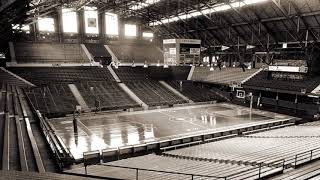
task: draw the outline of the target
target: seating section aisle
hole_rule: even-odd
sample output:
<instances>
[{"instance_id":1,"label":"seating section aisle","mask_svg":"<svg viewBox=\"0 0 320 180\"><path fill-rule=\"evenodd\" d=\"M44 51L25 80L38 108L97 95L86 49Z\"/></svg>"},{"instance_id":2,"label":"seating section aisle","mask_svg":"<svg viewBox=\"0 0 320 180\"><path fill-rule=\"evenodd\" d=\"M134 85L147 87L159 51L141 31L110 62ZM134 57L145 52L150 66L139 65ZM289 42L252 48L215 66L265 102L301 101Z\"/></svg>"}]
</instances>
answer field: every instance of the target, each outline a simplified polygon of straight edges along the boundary
<instances>
[{"instance_id":1,"label":"seating section aisle","mask_svg":"<svg viewBox=\"0 0 320 180\"><path fill-rule=\"evenodd\" d=\"M161 84L157 81L150 80L148 81L138 81L126 82L126 85L144 102L150 106L154 106L169 105L187 103L187 101L176 95Z\"/></svg>"},{"instance_id":2,"label":"seating section aisle","mask_svg":"<svg viewBox=\"0 0 320 180\"><path fill-rule=\"evenodd\" d=\"M211 72L209 67L196 67L194 71L193 75L191 79L195 81L199 81L210 82L218 84L225 84L230 85L228 84L236 83L238 84L252 75L260 69L248 69L247 68L245 72L243 72L242 68L223 68L220 70L217 68L213 69L215 70Z\"/></svg>"},{"instance_id":3,"label":"seating section aisle","mask_svg":"<svg viewBox=\"0 0 320 180\"><path fill-rule=\"evenodd\" d=\"M93 109L98 108L95 106L99 106L97 103L99 102L100 104L100 108L103 110L124 109L138 107L140 106L135 101L131 99L129 95L119 87L118 83L112 82L84 82L82 83L76 83L77 88L78 88L87 104Z\"/></svg>"},{"instance_id":4,"label":"seating section aisle","mask_svg":"<svg viewBox=\"0 0 320 180\"><path fill-rule=\"evenodd\" d=\"M178 81L167 81L167 82L170 86L174 88L188 98L195 102L202 102L220 100L226 100L223 98L215 92L214 91L207 88L204 88L198 87L192 84L192 82L185 81L182 83L182 87L180 89L180 82Z\"/></svg>"},{"instance_id":5,"label":"seating section aisle","mask_svg":"<svg viewBox=\"0 0 320 180\"><path fill-rule=\"evenodd\" d=\"M89 61L81 47L80 44L52 43L24 43L20 42L18 43L14 43L14 47L16 56L17 63L47 63L51 64L60 63L58 64L67 63L89 63Z\"/></svg>"},{"instance_id":6,"label":"seating section aisle","mask_svg":"<svg viewBox=\"0 0 320 180\"><path fill-rule=\"evenodd\" d=\"M55 116L65 114L71 114L74 112L75 108L78 104L71 91L67 84L51 84L51 85L29 89L25 89L25 92L35 108L36 109L45 114L49 117L51 116Z\"/></svg>"},{"instance_id":7,"label":"seating section aisle","mask_svg":"<svg viewBox=\"0 0 320 180\"><path fill-rule=\"evenodd\" d=\"M262 71L256 75L244 84L244 87L263 88L267 88L281 90L297 92L301 92L302 89L306 89L306 92L309 93L315 89L319 84L320 86L320 76L314 76L306 77L305 79L301 80L294 80L296 81L290 80L281 80L268 78L268 71Z\"/></svg>"},{"instance_id":8,"label":"seating section aisle","mask_svg":"<svg viewBox=\"0 0 320 180\"><path fill-rule=\"evenodd\" d=\"M107 68L93 67L50 67L46 68L42 67L36 67L38 68L32 67L34 68L11 68L12 71L22 77L35 84L39 86L55 83L71 83L85 81L115 81Z\"/></svg>"},{"instance_id":9,"label":"seating section aisle","mask_svg":"<svg viewBox=\"0 0 320 180\"><path fill-rule=\"evenodd\" d=\"M112 42L112 43L108 45L112 51L122 64L123 63L132 63L133 61L136 63L145 63L146 60L147 62L148 63L159 63L157 62L163 60L163 55L161 51L154 45L150 43L130 43L132 44L117 42Z\"/></svg>"},{"instance_id":10,"label":"seating section aisle","mask_svg":"<svg viewBox=\"0 0 320 180\"><path fill-rule=\"evenodd\" d=\"M319 125L315 126L311 124L305 124L307 125L302 125L267 131L253 134L242 137L237 137L221 141L213 142L187 148L165 152L168 156L198 158L229 163L238 163L253 164L262 163L267 165L272 164L277 161L284 161L284 165L293 166L298 165L320 157L320 148L319 133L315 130L319 128ZM313 150L313 154L310 158L310 151Z\"/></svg>"}]
</instances>

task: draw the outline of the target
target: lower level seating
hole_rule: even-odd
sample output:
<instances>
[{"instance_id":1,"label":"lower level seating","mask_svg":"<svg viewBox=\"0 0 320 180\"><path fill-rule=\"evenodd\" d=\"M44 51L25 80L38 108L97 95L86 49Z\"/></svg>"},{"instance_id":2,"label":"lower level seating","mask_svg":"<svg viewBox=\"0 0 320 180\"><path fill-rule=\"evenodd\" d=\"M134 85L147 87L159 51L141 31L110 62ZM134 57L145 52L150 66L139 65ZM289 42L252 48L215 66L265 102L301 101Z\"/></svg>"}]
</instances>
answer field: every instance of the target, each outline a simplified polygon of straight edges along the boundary
<instances>
[{"instance_id":1,"label":"lower level seating","mask_svg":"<svg viewBox=\"0 0 320 180\"><path fill-rule=\"evenodd\" d=\"M56 114L70 114L74 112L75 108L78 104L68 86L68 84L51 84L51 85L40 88L26 89L25 92L35 108L41 112L48 115L48 116Z\"/></svg>"},{"instance_id":2,"label":"lower level seating","mask_svg":"<svg viewBox=\"0 0 320 180\"><path fill-rule=\"evenodd\" d=\"M210 71L210 67L196 67L193 74L192 79L192 80L210 82L218 84L230 84L235 83L239 84L240 83L244 80L246 79L259 70L260 69L249 69L245 70L245 72L240 68L223 68L220 70L216 67L214 71Z\"/></svg>"},{"instance_id":3,"label":"lower level seating","mask_svg":"<svg viewBox=\"0 0 320 180\"><path fill-rule=\"evenodd\" d=\"M307 179L312 180L316 180L320 179L320 161L317 161L310 164L304 166L297 169L292 169L280 175L273 178L273 180L281 180L285 179L296 180L303 180Z\"/></svg>"},{"instance_id":4,"label":"lower level seating","mask_svg":"<svg viewBox=\"0 0 320 180\"><path fill-rule=\"evenodd\" d=\"M270 77L268 77L268 71L262 71L256 75L244 84L244 86L256 87L261 88L266 88L282 90L289 91L297 92L301 92L302 88L306 90L306 92L310 92L316 88L320 83L320 77L318 76L310 76L306 77L302 80L290 80L286 79L286 80L277 79L273 79Z\"/></svg>"},{"instance_id":5,"label":"lower level seating","mask_svg":"<svg viewBox=\"0 0 320 180\"><path fill-rule=\"evenodd\" d=\"M193 180L194 179L257 179L259 175L259 168L256 166L248 166L233 164L228 164L211 162L190 160L154 155L149 155L126 159L108 163L105 165L113 165L123 167L146 169L138 171L138 175L139 179L191 179L191 176L185 174L194 174ZM126 179L133 179L127 176L134 175L136 172L130 169L118 168L118 171L113 170L113 174L107 171L103 171L103 169L111 168L113 167L96 167L96 174L106 175L117 178ZM274 168L266 167L262 167L261 172L261 177L268 174L275 172ZM164 172L158 172L146 171L148 170L161 171L166 171ZM174 174L176 173L185 173L183 174ZM200 177L202 176L211 176L209 177ZM166 173L171 172L173 173Z\"/></svg>"},{"instance_id":6,"label":"lower level seating","mask_svg":"<svg viewBox=\"0 0 320 180\"><path fill-rule=\"evenodd\" d=\"M316 149L320 148L319 135L320 135L317 131L318 126L309 125L299 126L286 127L281 129L271 130L253 134L242 137L238 137L225 140L200 145L166 152L165 154L183 157L203 158L209 160L214 160L232 163L246 163L251 164L262 163L267 164L285 160L284 164L293 166L294 165L303 163L311 160L310 151L314 150L312 158L315 159L320 157L320 150L315 150ZM299 153L300 156L296 157Z\"/></svg>"},{"instance_id":7,"label":"lower level seating","mask_svg":"<svg viewBox=\"0 0 320 180\"><path fill-rule=\"evenodd\" d=\"M132 100L126 92L122 90L118 84L113 82L86 82L81 83L76 83L76 85L82 96L88 105L89 106L93 109L95 109L99 100L100 106L103 110L118 109L123 109L128 108L139 107L139 105L133 100Z\"/></svg>"},{"instance_id":8,"label":"lower level seating","mask_svg":"<svg viewBox=\"0 0 320 180\"><path fill-rule=\"evenodd\" d=\"M11 73L3 68L0 68L0 87L3 84L10 84L16 86L25 87L29 87L30 85L18 78L11 74L9 74Z\"/></svg>"},{"instance_id":9,"label":"lower level seating","mask_svg":"<svg viewBox=\"0 0 320 180\"><path fill-rule=\"evenodd\" d=\"M180 88L180 82L178 81L167 81L168 84L190 99L195 102L202 102L218 100L223 100L223 98L216 93L209 89L205 88L198 87L193 85L192 82L188 82L186 81L182 82L182 86Z\"/></svg>"},{"instance_id":10,"label":"lower level seating","mask_svg":"<svg viewBox=\"0 0 320 180\"><path fill-rule=\"evenodd\" d=\"M162 85L157 81L147 80L144 81L126 82L126 85L144 102L150 106L154 106L169 105L187 103L185 100L178 96Z\"/></svg>"}]
</instances>

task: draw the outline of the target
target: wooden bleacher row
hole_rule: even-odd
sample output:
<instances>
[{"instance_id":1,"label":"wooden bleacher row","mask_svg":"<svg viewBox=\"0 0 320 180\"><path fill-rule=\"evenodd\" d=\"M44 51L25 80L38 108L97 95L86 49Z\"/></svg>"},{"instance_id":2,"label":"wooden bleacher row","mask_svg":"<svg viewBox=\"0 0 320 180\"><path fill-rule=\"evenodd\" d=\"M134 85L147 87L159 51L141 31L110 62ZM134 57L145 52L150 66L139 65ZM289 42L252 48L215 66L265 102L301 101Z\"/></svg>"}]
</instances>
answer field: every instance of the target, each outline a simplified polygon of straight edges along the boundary
<instances>
[{"instance_id":1,"label":"wooden bleacher row","mask_svg":"<svg viewBox=\"0 0 320 180\"><path fill-rule=\"evenodd\" d=\"M144 81L126 82L126 85L144 102L150 106L156 106L169 105L187 103L187 101L176 95L158 82L159 81L154 81L150 80L148 81Z\"/></svg>"},{"instance_id":2,"label":"wooden bleacher row","mask_svg":"<svg viewBox=\"0 0 320 180\"><path fill-rule=\"evenodd\" d=\"M100 108L100 110L109 110L126 109L138 107L140 106L133 100L121 89L117 83L113 82L84 82L82 83L75 83L76 86L87 104L92 111L96 110L96 108ZM61 116L67 114L72 114L75 110L75 108L78 103L75 98L67 84L52 84L44 87L29 89L24 89L34 107L42 113L49 117ZM96 103L99 102L99 105Z\"/></svg>"},{"instance_id":3,"label":"wooden bleacher row","mask_svg":"<svg viewBox=\"0 0 320 180\"><path fill-rule=\"evenodd\" d=\"M320 83L320 77L318 76L310 76L303 80L293 80L295 81L286 80L272 79L268 78L268 71L262 71L256 75L252 78L246 82L244 83L244 87L248 87L263 88L275 89L287 91L296 92L300 93L302 89L305 89L307 93L309 93L315 89Z\"/></svg>"},{"instance_id":4,"label":"wooden bleacher row","mask_svg":"<svg viewBox=\"0 0 320 180\"><path fill-rule=\"evenodd\" d=\"M101 175L105 177L113 177L122 179L132 179L136 172L127 168L134 168L138 169L138 179L191 179L191 177L185 174L193 174L193 179L256 179L270 175L274 173L278 173L282 171L282 167L277 168L267 167L253 166L249 166L233 164L228 164L204 161L198 161L183 159L161 156L152 154L149 155L126 159L108 163L102 164L102 166L95 166L94 170L89 171L90 173L95 174ZM108 172L108 168L110 168L113 167L111 171ZM174 174L176 173L184 173L182 174ZM109 167L103 167L103 165L107 166Z\"/></svg>"},{"instance_id":5,"label":"wooden bleacher row","mask_svg":"<svg viewBox=\"0 0 320 180\"><path fill-rule=\"evenodd\" d=\"M15 77L7 71L1 67L0 68L0 86L5 86L6 84L10 84L15 86L24 87L30 87L30 84L28 84L20 79L19 79L16 77Z\"/></svg>"},{"instance_id":6,"label":"wooden bleacher row","mask_svg":"<svg viewBox=\"0 0 320 180\"><path fill-rule=\"evenodd\" d=\"M60 115L67 114L71 114L74 112L75 108L78 104L67 84L54 84L44 87L35 88L29 89L25 89L25 91L30 101L34 107L42 113L43 113L49 116L54 115L58 116Z\"/></svg>"},{"instance_id":7,"label":"wooden bleacher row","mask_svg":"<svg viewBox=\"0 0 320 180\"><path fill-rule=\"evenodd\" d=\"M180 82L178 81L167 81L167 82L170 86L174 88L188 98L195 102L203 102L219 100L221 100L222 101L226 99L222 97L218 94L212 90L205 88L198 87L192 84L192 82L184 81L182 84L182 88L180 88Z\"/></svg>"},{"instance_id":8,"label":"wooden bleacher row","mask_svg":"<svg viewBox=\"0 0 320 180\"><path fill-rule=\"evenodd\" d=\"M191 67L189 66L171 66L167 68L163 68L162 66L156 67L158 66L149 66L148 68L144 68L140 66L135 67L127 66L120 66L117 68L113 68L116 73L121 80L121 81L125 82L129 81L150 80L148 79L159 80L186 80L190 71Z\"/></svg>"},{"instance_id":9,"label":"wooden bleacher row","mask_svg":"<svg viewBox=\"0 0 320 180\"><path fill-rule=\"evenodd\" d=\"M248 69L247 68L245 72L243 72L242 68L223 68L220 70L216 67L214 71L210 71L210 67L195 67L193 74L191 79L195 81L211 82L212 83L229 85L234 83L239 84L246 79L258 71L260 69Z\"/></svg>"},{"instance_id":10,"label":"wooden bleacher row","mask_svg":"<svg viewBox=\"0 0 320 180\"><path fill-rule=\"evenodd\" d=\"M26 179L33 180L75 180L95 180L95 178L84 177L67 175L63 174L51 173L46 172L46 173L29 172L17 171L0 171L0 179L3 180L28 180Z\"/></svg>"},{"instance_id":11,"label":"wooden bleacher row","mask_svg":"<svg viewBox=\"0 0 320 180\"><path fill-rule=\"evenodd\" d=\"M307 179L311 180L315 180L319 179L320 173L320 161L316 161L298 168L289 170L285 173L280 175L273 178L273 180L281 180L285 179L296 180L303 180Z\"/></svg>"},{"instance_id":12,"label":"wooden bleacher row","mask_svg":"<svg viewBox=\"0 0 320 180\"><path fill-rule=\"evenodd\" d=\"M149 63L157 63L163 59L163 56L161 51L157 49L154 45L148 44L124 44L126 43L117 44L113 43L108 45L117 58L123 63L132 63L133 61L136 63L143 63L146 61Z\"/></svg>"},{"instance_id":13,"label":"wooden bleacher row","mask_svg":"<svg viewBox=\"0 0 320 180\"><path fill-rule=\"evenodd\" d=\"M10 85L6 85L6 87L2 86L1 95L1 105L0 128L5 130L0 132L1 146L0 150L1 162L1 170L28 171L46 172L32 131L30 127L30 123L25 108L22 104L21 90L15 87Z\"/></svg>"},{"instance_id":14,"label":"wooden bleacher row","mask_svg":"<svg viewBox=\"0 0 320 180\"><path fill-rule=\"evenodd\" d=\"M84 63L89 62L87 58L80 45L81 44L71 44L49 43L15 43L14 45L16 57L17 62L20 63Z\"/></svg>"},{"instance_id":15,"label":"wooden bleacher row","mask_svg":"<svg viewBox=\"0 0 320 180\"><path fill-rule=\"evenodd\" d=\"M96 106L97 105L95 101L97 101L100 103L99 105L102 111L103 110L126 109L138 107L140 106L135 101L130 98L128 94L119 87L118 83L112 82L86 82L81 83L76 83L76 85L82 96L88 105L94 110Z\"/></svg>"},{"instance_id":16,"label":"wooden bleacher row","mask_svg":"<svg viewBox=\"0 0 320 180\"><path fill-rule=\"evenodd\" d=\"M104 46L103 44L85 44L86 47L90 53L93 57L110 57L111 59L111 56L107 50Z\"/></svg>"},{"instance_id":17,"label":"wooden bleacher row","mask_svg":"<svg viewBox=\"0 0 320 180\"><path fill-rule=\"evenodd\" d=\"M302 165L320 157L320 145L318 141L320 137L316 136L318 132L311 136L309 135L316 131L314 129L310 132L310 126L294 126L257 133L243 137L238 137L216 142L170 151L165 152L164 155L185 159L196 159L198 160L219 162L235 164L234 163L240 164L253 165L261 163L268 166L272 166L276 163L277 164L282 161L285 167L296 167Z\"/></svg>"},{"instance_id":18,"label":"wooden bleacher row","mask_svg":"<svg viewBox=\"0 0 320 180\"><path fill-rule=\"evenodd\" d=\"M41 67L36 67L38 68L32 67L34 68L10 68L11 71L33 83L39 86L44 85L55 83L71 83L85 81L115 81L107 68L93 67L51 67L47 68Z\"/></svg>"}]
</instances>

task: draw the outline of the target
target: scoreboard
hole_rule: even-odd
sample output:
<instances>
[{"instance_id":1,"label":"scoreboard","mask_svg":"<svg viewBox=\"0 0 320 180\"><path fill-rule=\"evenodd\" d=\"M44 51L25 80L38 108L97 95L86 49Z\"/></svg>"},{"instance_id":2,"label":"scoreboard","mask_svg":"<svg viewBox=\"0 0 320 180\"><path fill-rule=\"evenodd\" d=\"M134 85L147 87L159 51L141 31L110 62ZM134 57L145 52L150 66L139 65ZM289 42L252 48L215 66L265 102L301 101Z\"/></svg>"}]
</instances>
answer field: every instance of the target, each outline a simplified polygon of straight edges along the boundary
<instances>
[{"instance_id":1,"label":"scoreboard","mask_svg":"<svg viewBox=\"0 0 320 180\"><path fill-rule=\"evenodd\" d=\"M199 64L200 62L201 44L201 40L193 39L165 39L167 40L163 40L164 58L164 64L170 65L191 64Z\"/></svg>"}]
</instances>

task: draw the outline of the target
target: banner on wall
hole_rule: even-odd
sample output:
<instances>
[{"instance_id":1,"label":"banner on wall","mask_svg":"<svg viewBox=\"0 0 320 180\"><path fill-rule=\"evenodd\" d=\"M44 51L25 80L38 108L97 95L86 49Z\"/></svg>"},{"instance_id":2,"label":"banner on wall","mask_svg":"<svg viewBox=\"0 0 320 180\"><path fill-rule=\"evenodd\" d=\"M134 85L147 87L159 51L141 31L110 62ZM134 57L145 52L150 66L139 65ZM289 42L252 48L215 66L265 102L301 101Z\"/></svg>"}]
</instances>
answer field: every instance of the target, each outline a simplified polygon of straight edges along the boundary
<instances>
[{"instance_id":1,"label":"banner on wall","mask_svg":"<svg viewBox=\"0 0 320 180\"><path fill-rule=\"evenodd\" d=\"M95 27L93 28L97 27L97 19L95 18L88 18L88 27Z\"/></svg>"}]
</instances>

